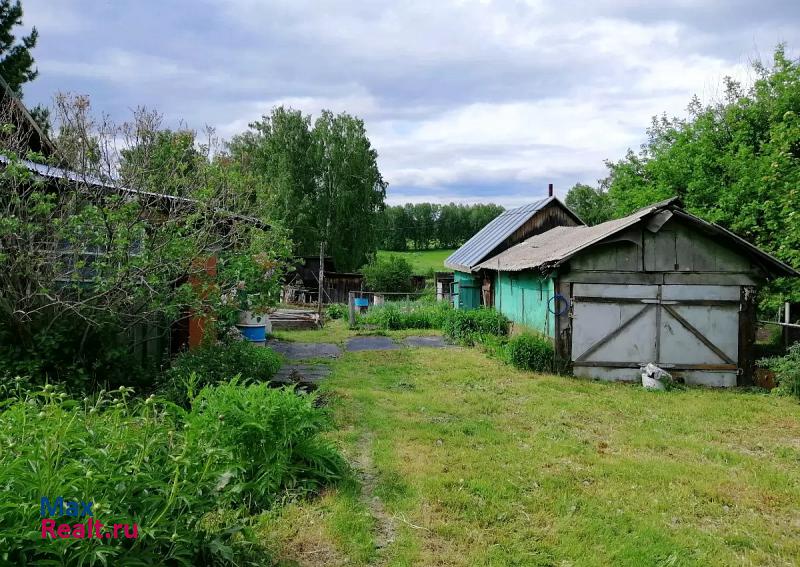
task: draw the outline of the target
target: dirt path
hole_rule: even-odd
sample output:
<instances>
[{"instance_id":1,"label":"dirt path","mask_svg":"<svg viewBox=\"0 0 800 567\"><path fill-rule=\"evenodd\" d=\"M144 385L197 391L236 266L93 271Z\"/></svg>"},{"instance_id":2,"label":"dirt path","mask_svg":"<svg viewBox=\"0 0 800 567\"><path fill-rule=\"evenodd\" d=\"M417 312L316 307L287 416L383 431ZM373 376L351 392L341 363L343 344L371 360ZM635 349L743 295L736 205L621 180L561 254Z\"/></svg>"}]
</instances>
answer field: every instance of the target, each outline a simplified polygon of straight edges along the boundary
<instances>
[{"instance_id":1,"label":"dirt path","mask_svg":"<svg viewBox=\"0 0 800 567\"><path fill-rule=\"evenodd\" d=\"M377 552L377 558L370 564L377 567L386 564L386 548L394 542L396 534L395 519L388 513L379 497L374 494L377 484L377 473L372 458L373 434L367 433L360 438L357 447L357 453L353 464L356 469L361 485L361 493L360 500L369 510L376 522L375 531L375 545Z\"/></svg>"}]
</instances>

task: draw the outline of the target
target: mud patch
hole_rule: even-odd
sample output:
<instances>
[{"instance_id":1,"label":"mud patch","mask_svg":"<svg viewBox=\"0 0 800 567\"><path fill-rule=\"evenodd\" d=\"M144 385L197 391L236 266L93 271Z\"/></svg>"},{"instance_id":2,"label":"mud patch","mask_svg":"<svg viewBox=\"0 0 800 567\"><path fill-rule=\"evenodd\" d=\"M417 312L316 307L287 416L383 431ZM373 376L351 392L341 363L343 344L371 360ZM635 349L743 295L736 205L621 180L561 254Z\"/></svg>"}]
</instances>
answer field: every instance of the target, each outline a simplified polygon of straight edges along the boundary
<instances>
[{"instance_id":1,"label":"mud patch","mask_svg":"<svg viewBox=\"0 0 800 567\"><path fill-rule=\"evenodd\" d=\"M330 343L304 343L274 340L269 340L266 345L287 358L294 361L301 360L306 360L322 358L336 358L341 355L341 350L337 345Z\"/></svg>"},{"instance_id":2,"label":"mud patch","mask_svg":"<svg viewBox=\"0 0 800 567\"><path fill-rule=\"evenodd\" d=\"M407 346L414 347L441 348L447 348L452 346L445 341L444 337L440 336L409 336L403 341Z\"/></svg>"}]
</instances>

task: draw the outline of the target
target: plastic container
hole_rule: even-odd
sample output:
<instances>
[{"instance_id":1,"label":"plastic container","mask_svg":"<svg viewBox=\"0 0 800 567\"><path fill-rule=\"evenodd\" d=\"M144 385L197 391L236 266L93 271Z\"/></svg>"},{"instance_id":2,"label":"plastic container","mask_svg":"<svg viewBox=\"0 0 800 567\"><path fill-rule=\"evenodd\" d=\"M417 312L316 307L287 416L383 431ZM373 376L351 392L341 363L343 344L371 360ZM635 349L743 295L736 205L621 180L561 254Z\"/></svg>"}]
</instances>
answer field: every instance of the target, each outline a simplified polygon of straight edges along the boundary
<instances>
[{"instance_id":1,"label":"plastic container","mask_svg":"<svg viewBox=\"0 0 800 567\"><path fill-rule=\"evenodd\" d=\"M237 327L246 341L262 346L266 343L267 333L266 327L264 324L256 325L245 325L239 324Z\"/></svg>"}]
</instances>

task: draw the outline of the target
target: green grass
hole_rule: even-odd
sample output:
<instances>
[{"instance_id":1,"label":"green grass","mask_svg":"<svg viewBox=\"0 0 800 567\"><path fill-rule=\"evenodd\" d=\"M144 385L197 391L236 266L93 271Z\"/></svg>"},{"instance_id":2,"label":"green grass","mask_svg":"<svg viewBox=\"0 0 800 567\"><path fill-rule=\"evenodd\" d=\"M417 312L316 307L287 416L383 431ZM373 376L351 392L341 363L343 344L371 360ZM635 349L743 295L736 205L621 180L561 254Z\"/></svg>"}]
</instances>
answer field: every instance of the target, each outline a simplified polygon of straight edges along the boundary
<instances>
[{"instance_id":1,"label":"green grass","mask_svg":"<svg viewBox=\"0 0 800 567\"><path fill-rule=\"evenodd\" d=\"M432 268L435 271L446 271L444 264L445 259L453 253L454 249L441 249L439 250L409 251L405 252L378 251L379 256L395 255L402 256L412 264L414 275L427 275Z\"/></svg>"},{"instance_id":2,"label":"green grass","mask_svg":"<svg viewBox=\"0 0 800 567\"><path fill-rule=\"evenodd\" d=\"M325 494L321 533L335 560L314 560L323 553L302 555L299 564L400 565L791 565L800 555L796 513L800 506L800 406L789 399L755 393L690 389L656 393L629 385L596 382L522 372L488 358L476 349L404 349L396 351L347 353L335 362L332 376L323 387L331 400L339 427L333 437L359 469L367 453L374 479L364 482L364 496L356 500L345 490ZM369 554L369 529L375 542L388 523L393 534L387 545ZM381 502L383 513L376 513L375 502ZM295 528L308 537L300 522Z\"/></svg>"},{"instance_id":3,"label":"green grass","mask_svg":"<svg viewBox=\"0 0 800 567\"><path fill-rule=\"evenodd\" d=\"M350 338L358 336L371 336L375 335L386 336L399 339L410 336L419 336L440 335L440 331L432 329L408 329L392 331L384 331L379 329L371 330L362 329L356 330L349 329L346 319L327 321L323 328L311 330L289 330L275 331L271 336L276 339L295 342L335 343L341 346Z\"/></svg>"}]
</instances>

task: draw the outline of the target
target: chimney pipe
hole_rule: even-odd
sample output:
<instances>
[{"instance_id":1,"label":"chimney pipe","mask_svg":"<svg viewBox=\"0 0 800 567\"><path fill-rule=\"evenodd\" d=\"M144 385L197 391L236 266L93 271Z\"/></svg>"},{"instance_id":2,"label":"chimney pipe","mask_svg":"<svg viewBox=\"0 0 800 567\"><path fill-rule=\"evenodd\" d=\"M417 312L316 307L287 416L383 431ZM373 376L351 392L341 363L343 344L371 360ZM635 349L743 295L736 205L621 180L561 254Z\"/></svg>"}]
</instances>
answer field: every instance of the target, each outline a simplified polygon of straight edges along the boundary
<instances>
[{"instance_id":1,"label":"chimney pipe","mask_svg":"<svg viewBox=\"0 0 800 567\"><path fill-rule=\"evenodd\" d=\"M553 197L554 193L553 185L554 184L550 183L548 185L548 195L549 197Z\"/></svg>"}]
</instances>

